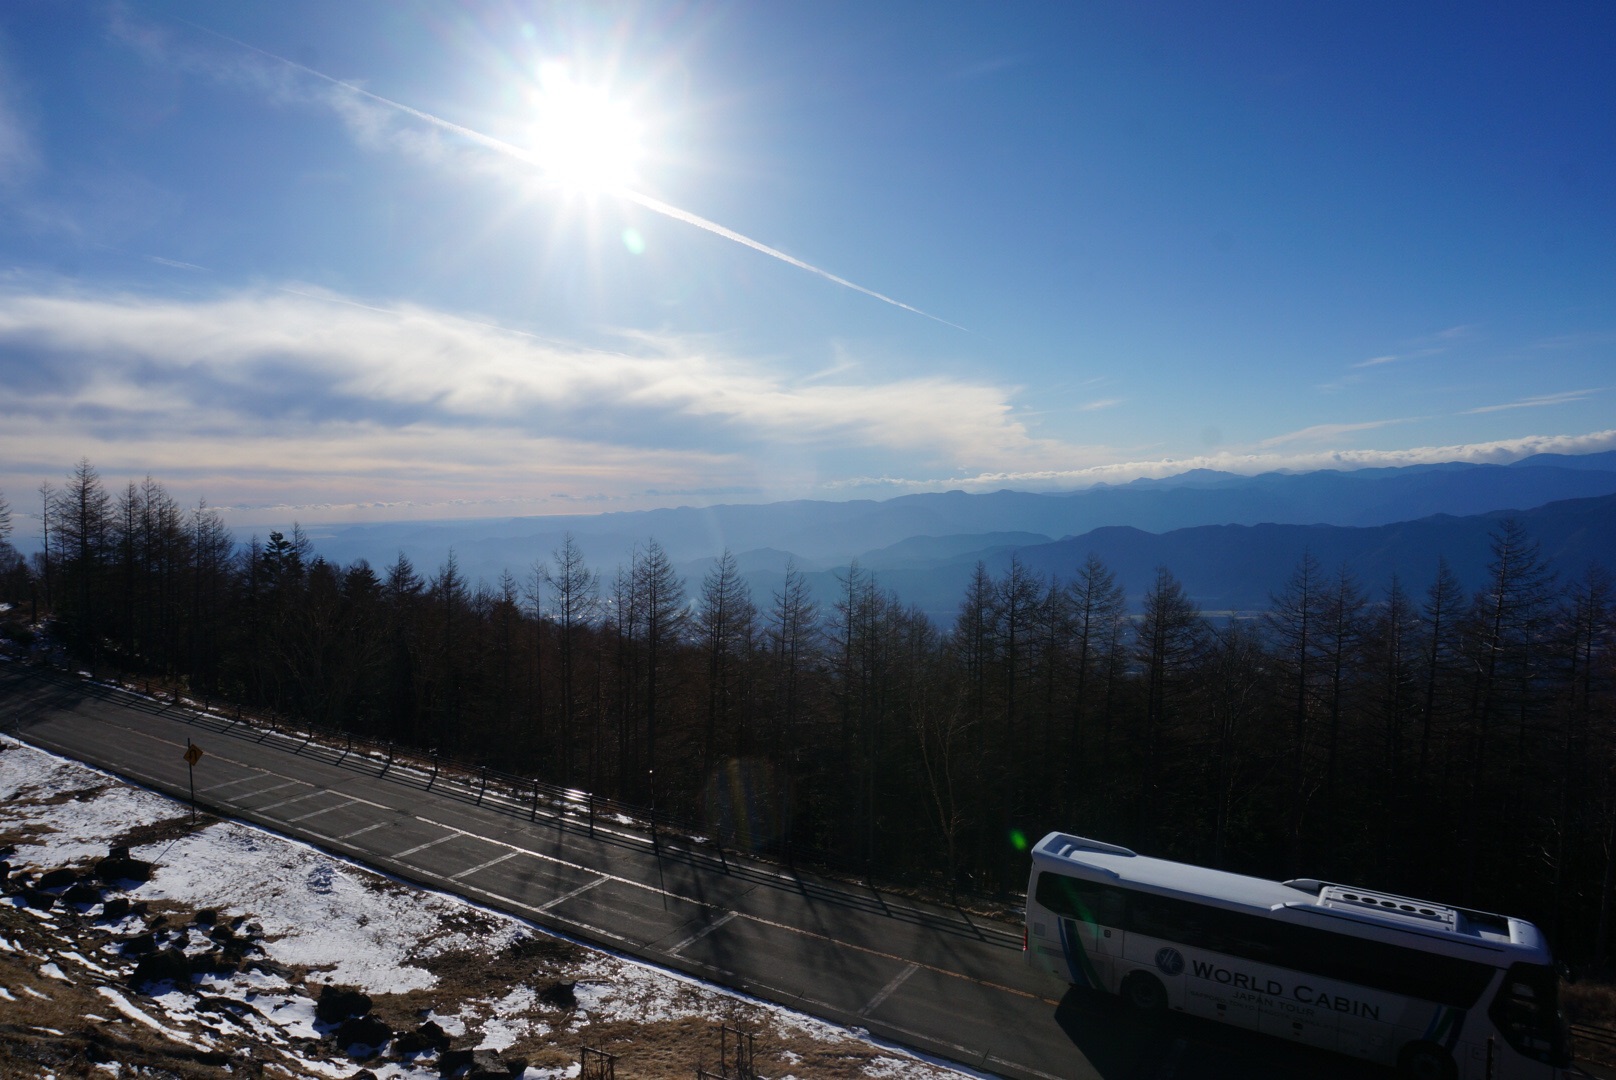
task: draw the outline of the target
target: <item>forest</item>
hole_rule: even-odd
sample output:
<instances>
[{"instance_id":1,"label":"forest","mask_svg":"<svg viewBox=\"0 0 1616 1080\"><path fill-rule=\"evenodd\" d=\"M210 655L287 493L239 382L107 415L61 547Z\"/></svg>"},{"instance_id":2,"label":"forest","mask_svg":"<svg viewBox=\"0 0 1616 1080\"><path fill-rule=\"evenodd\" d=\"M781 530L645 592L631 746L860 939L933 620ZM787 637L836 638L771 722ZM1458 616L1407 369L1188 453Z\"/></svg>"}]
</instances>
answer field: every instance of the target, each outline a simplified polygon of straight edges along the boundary
<instances>
[{"instance_id":1,"label":"forest","mask_svg":"<svg viewBox=\"0 0 1616 1080\"><path fill-rule=\"evenodd\" d=\"M654 537L638 546L625 566L592 568L571 540L490 582L466 581L451 550L437 567L328 563L299 528L238 544L215 510L181 507L155 479L110 492L87 460L38 491L44 549L24 560L7 541L12 517L0 498L0 599L12 604L5 631L21 644L48 639L97 672L161 678L204 695L338 730L447 754L721 827L753 850L806 852L881 879L1006 898L1025 886L1026 846L1053 828L1120 843L1143 852L1269 877L1310 876L1531 918L1545 928L1563 959L1588 970L1608 967L1616 830L1616 734L1612 724L1616 595L1602 570L1558 581L1519 521L1500 521L1484 587L1468 594L1437 552L1427 580L1366 582L1303 551L1262 618L1206 618L1166 566L1143 597L1128 598L1096 556L1046 579L1014 561L997 577L979 566L950 625L938 626L853 563L833 603L818 604L793 568L778 593L753 597L726 551L700 581L682 581Z\"/></svg>"}]
</instances>

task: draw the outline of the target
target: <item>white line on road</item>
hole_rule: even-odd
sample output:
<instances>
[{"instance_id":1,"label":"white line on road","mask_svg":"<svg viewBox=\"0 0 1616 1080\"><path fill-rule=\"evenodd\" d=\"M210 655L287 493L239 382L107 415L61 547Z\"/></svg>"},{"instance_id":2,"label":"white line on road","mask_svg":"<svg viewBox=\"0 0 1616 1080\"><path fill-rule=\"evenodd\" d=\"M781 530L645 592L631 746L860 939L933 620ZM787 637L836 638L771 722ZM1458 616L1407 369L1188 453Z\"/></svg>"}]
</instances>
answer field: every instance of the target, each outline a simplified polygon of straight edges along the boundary
<instances>
[{"instance_id":1,"label":"white line on road","mask_svg":"<svg viewBox=\"0 0 1616 1080\"><path fill-rule=\"evenodd\" d=\"M198 789L198 794L204 794L250 780L261 779L266 774L256 771L245 776Z\"/></svg>"},{"instance_id":2,"label":"white line on road","mask_svg":"<svg viewBox=\"0 0 1616 1080\"><path fill-rule=\"evenodd\" d=\"M255 774L216 786L228 786L244 779L279 777L293 783L305 782L273 770L264 768L226 756L222 752L214 751L210 755L214 760L248 770ZM98 721L119 728L133 736L179 749L183 745L176 741L135 728L126 723L106 720ZM373 801L357 796L353 796L354 801L388 812L394 812L397 807ZM160 788L176 781L167 781L146 777ZM257 793L262 794L277 788L267 788ZM133 774L133 770L123 769L119 771ZM201 794L211 789L204 788L197 791ZM63 747L62 753L72 754Z\"/></svg>"},{"instance_id":3,"label":"white line on road","mask_svg":"<svg viewBox=\"0 0 1616 1080\"><path fill-rule=\"evenodd\" d=\"M288 824L299 822L338 809L342 809L355 804L358 800L350 798L344 802L312 811L286 820Z\"/></svg>"},{"instance_id":4,"label":"white line on road","mask_svg":"<svg viewBox=\"0 0 1616 1080\"><path fill-rule=\"evenodd\" d=\"M290 786L302 784L303 781L293 779L267 788L234 797L233 801L239 802L244 799L248 799Z\"/></svg>"},{"instance_id":5,"label":"white line on road","mask_svg":"<svg viewBox=\"0 0 1616 1080\"><path fill-rule=\"evenodd\" d=\"M562 895L558 896L534 909L541 913L547 913L553 908L597 886L614 879L607 875L601 875L595 879Z\"/></svg>"},{"instance_id":6,"label":"white line on road","mask_svg":"<svg viewBox=\"0 0 1616 1080\"><path fill-rule=\"evenodd\" d=\"M457 882L462 878L493 866L515 857L519 852L511 851L450 876L448 880Z\"/></svg>"},{"instance_id":7,"label":"white line on road","mask_svg":"<svg viewBox=\"0 0 1616 1080\"><path fill-rule=\"evenodd\" d=\"M455 838L460 833L452 832L436 839L423 843L390 856L394 859L400 859L426 849Z\"/></svg>"},{"instance_id":8,"label":"white line on road","mask_svg":"<svg viewBox=\"0 0 1616 1080\"><path fill-rule=\"evenodd\" d=\"M859 945L830 935L750 913L738 913L740 917L758 925L788 932L843 948L904 963L911 962L908 958L867 946ZM481 842L511 849L542 861L589 873L601 873L591 867L490 837L470 832L414 814L414 820ZM921 967L940 974L1021 997L1042 1000L1053 1007L1059 1005L1059 1001L1046 998L1039 994L931 964L921 963ZM718 907L713 901L687 896L627 877L605 874L602 878L676 900L710 908ZM540 911L569 898L570 894L541 906Z\"/></svg>"},{"instance_id":9,"label":"white line on road","mask_svg":"<svg viewBox=\"0 0 1616 1080\"><path fill-rule=\"evenodd\" d=\"M703 937L715 931L736 917L738 913L732 910L727 912L698 931L667 950L669 954L677 954L687 947Z\"/></svg>"},{"instance_id":10,"label":"white line on road","mask_svg":"<svg viewBox=\"0 0 1616 1080\"><path fill-rule=\"evenodd\" d=\"M317 788L311 792L281 800L265 806L253 808L254 812L261 813L327 793L327 789Z\"/></svg>"},{"instance_id":11,"label":"white line on road","mask_svg":"<svg viewBox=\"0 0 1616 1080\"><path fill-rule=\"evenodd\" d=\"M385 827L389 823L385 822L379 822L355 830L334 839L341 841L345 841L363 834Z\"/></svg>"},{"instance_id":12,"label":"white line on road","mask_svg":"<svg viewBox=\"0 0 1616 1080\"><path fill-rule=\"evenodd\" d=\"M860 1016L866 1016L877 1008L889 997L911 976L919 969L919 964L911 963L902 970L858 1012Z\"/></svg>"},{"instance_id":13,"label":"white line on road","mask_svg":"<svg viewBox=\"0 0 1616 1080\"><path fill-rule=\"evenodd\" d=\"M548 914L551 908L596 885L609 881L705 907L716 907L711 901L686 896L626 877L604 873L589 885L554 899L536 908L512 898L460 882L455 883L457 887L536 914ZM483 836L417 815L411 815L413 820L447 830L450 834L390 857L395 860L459 835L528 855L542 861L592 874L601 874L595 868L487 836ZM781 930L853 951L906 963L912 962L908 958L751 913L739 913L740 917L758 925ZM1042 995L931 964L920 963L927 970L1016 996L1041 1000L1052 1007L1060 1003ZM561 916L550 916L612 940L627 941L620 935ZM136 736L175 746L179 744L128 725L112 723ZM356 801L392 813L396 808L355 796ZM221 759L247 769L258 767L220 755ZM273 770L260 770L270 776L286 776ZM159 789L165 784L149 777ZM422 869L423 874L447 880ZM290 777L287 783L303 783ZM126 773L140 775L131 769L124 769ZM389 858L378 853L374 857ZM368 828L349 835L365 832Z\"/></svg>"}]
</instances>

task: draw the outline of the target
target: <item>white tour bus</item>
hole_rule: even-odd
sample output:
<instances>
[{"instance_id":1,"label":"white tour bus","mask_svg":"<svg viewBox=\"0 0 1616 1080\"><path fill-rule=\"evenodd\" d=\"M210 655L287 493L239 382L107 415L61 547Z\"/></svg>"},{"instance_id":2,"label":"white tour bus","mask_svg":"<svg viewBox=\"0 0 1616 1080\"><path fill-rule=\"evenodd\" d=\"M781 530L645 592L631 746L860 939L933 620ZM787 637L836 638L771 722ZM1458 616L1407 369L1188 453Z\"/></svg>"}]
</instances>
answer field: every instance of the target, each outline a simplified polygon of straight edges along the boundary
<instances>
[{"instance_id":1,"label":"white tour bus","mask_svg":"<svg viewBox=\"0 0 1616 1080\"><path fill-rule=\"evenodd\" d=\"M1028 962L1078 985L1115 993L1140 1011L1173 1008L1400 1068L1408 1076L1436 1080L1505 1080L1517 1077L1562 1078L1572 1076L1568 1032L1557 1006L1558 975L1547 944L1535 925L1521 920L1311 880L1275 882L1138 855L1126 848L1054 832L1033 848L1026 917Z\"/></svg>"}]
</instances>

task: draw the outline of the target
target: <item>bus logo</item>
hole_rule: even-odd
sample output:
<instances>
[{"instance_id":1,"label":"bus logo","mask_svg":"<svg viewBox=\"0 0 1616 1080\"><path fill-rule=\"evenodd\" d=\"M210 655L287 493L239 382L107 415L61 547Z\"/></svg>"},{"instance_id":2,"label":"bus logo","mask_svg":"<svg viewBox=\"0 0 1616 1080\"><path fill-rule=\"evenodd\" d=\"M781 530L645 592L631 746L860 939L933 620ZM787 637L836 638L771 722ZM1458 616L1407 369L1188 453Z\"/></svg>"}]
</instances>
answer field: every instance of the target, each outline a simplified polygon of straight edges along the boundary
<instances>
[{"instance_id":1,"label":"bus logo","mask_svg":"<svg viewBox=\"0 0 1616 1080\"><path fill-rule=\"evenodd\" d=\"M1175 949L1171 947L1163 947L1156 953L1155 963L1159 970L1170 976L1180 974L1184 968L1184 961L1182 955Z\"/></svg>"}]
</instances>

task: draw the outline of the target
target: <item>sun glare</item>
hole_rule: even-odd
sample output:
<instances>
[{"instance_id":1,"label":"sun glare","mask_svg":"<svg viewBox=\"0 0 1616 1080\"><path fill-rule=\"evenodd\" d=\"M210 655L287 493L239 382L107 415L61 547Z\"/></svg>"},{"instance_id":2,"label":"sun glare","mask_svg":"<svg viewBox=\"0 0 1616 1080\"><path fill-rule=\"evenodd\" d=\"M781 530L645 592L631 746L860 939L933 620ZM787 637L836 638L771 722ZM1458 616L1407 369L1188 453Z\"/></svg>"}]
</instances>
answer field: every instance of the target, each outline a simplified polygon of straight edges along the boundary
<instances>
[{"instance_id":1,"label":"sun glare","mask_svg":"<svg viewBox=\"0 0 1616 1080\"><path fill-rule=\"evenodd\" d=\"M610 98L602 89L576 83L563 64L544 64L539 68L539 82L532 95L535 114L532 137L532 148L548 180L570 189L590 194L626 188L634 184L641 151L641 127L628 108Z\"/></svg>"}]
</instances>

